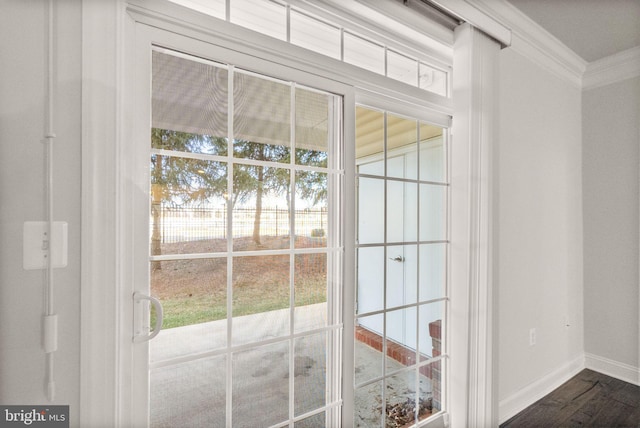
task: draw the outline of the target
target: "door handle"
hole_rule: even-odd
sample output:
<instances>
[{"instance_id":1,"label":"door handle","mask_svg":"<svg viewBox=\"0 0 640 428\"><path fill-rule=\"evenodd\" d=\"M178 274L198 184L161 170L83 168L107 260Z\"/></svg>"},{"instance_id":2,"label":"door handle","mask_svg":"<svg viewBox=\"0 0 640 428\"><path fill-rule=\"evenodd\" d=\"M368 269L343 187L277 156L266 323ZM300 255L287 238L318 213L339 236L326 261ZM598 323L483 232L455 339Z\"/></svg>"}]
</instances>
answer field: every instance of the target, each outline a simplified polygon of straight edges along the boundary
<instances>
[{"instance_id":1,"label":"door handle","mask_svg":"<svg viewBox=\"0 0 640 428\"><path fill-rule=\"evenodd\" d=\"M140 343L151 340L158 335L162 327L163 321L163 309L161 303L157 298L138 292L134 292L133 296L134 304L134 313L137 309L137 305L139 305L145 300L150 302L154 307L156 311L156 319L154 328L150 332L150 334L143 334L139 331L134 332L133 343Z\"/></svg>"},{"instance_id":2,"label":"door handle","mask_svg":"<svg viewBox=\"0 0 640 428\"><path fill-rule=\"evenodd\" d=\"M405 258L401 256L398 256L394 257L389 257L389 261L390 260L398 262L404 262Z\"/></svg>"}]
</instances>

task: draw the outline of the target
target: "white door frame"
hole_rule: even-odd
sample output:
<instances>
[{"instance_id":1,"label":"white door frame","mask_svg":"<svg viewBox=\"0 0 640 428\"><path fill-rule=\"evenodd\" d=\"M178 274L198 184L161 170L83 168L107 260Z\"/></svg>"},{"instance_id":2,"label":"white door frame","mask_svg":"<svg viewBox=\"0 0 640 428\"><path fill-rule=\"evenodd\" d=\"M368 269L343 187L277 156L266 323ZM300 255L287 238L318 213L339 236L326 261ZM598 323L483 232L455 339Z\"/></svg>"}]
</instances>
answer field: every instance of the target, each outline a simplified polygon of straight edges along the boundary
<instances>
[{"instance_id":1,"label":"white door frame","mask_svg":"<svg viewBox=\"0 0 640 428\"><path fill-rule=\"evenodd\" d=\"M463 24L455 29L453 98L455 107L455 117L452 129L451 222L451 264L457 268L451 270L451 298L455 303L450 319L449 339L451 356L451 390L460 391L459 397L451 397L451 424L455 427L480 428L498 425L497 315L497 276L493 274L497 261L494 244L497 231L494 205L497 201L497 179L495 169L497 162L496 138L497 76L499 45L490 37L468 24Z\"/></svg>"},{"instance_id":2,"label":"white door frame","mask_svg":"<svg viewBox=\"0 0 640 428\"><path fill-rule=\"evenodd\" d=\"M126 97L132 109L131 137L120 151L121 175L123 182L121 187L122 197L117 214L121 220L123 252L118 256L123 267L122 298L120 303L123 307L130 306L130 296L135 292L148 293L149 280L148 261L148 232L149 176L148 165L150 153L149 138L151 110L151 52L154 45L233 65L239 69L255 71L276 78L294 82L309 87L313 87L336 94L341 97L346 106L353 102L353 88L342 84L220 46L190 38L140 23L135 23L135 40L131 45L134 51L135 63L130 95ZM122 342L121 348L122 358L126 361L132 358L133 374L120 380L122 384L129 383L127 390L131 390L131 426L145 426L148 418L145 410L148 406L149 392L147 386L148 367L146 363L149 359L148 342L136 344ZM121 313L124 323L121 335L126 337L131 335L131 325L140 325L141 317L138 310ZM343 226L336 216L343 216L343 203L332 198L330 215L336 231ZM340 378L327 376L327 384L334 399L326 403L331 408L340 390ZM329 311L332 325L340 325L342 316L332 304L336 304L340 299L333 298L332 287ZM342 288L344 280L352 275L347 272L338 283L329 277L330 286ZM337 186L344 187L338 168L334 169L328 172L339 181ZM341 362L339 356L333 355L328 362L332 364ZM355 167L344 164L343 158L337 158L347 171ZM329 412L339 421L339 407L337 412ZM343 337L337 330L330 336ZM329 248L331 258L335 253L334 248ZM327 349L337 350L340 346L331 346ZM127 403L123 402L121 409L125 410ZM342 124L341 116L337 126ZM328 369L327 374L335 372ZM328 422L333 426L337 422Z\"/></svg>"}]
</instances>

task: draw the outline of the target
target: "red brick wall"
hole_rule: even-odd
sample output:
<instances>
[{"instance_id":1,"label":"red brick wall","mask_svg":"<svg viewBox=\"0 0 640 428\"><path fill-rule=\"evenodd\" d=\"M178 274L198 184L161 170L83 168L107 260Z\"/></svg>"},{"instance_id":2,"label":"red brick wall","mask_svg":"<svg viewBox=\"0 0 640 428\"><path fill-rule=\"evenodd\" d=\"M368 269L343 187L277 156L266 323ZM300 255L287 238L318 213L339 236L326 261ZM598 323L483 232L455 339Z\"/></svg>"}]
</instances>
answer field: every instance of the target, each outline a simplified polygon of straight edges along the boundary
<instances>
[{"instance_id":1,"label":"red brick wall","mask_svg":"<svg viewBox=\"0 0 640 428\"><path fill-rule=\"evenodd\" d=\"M438 361L427 365L420 367L420 373L426 377L432 380L432 396L434 411L441 410L441 362ZM415 364L416 356L415 350L410 349L396 342L387 341L387 355L397 361L406 366ZM383 339L380 335L358 325L355 332L355 339L381 352L383 351ZM441 320L437 320L429 324L429 333L432 339L432 356L435 357L441 355ZM425 361L428 357L420 356L421 361Z\"/></svg>"},{"instance_id":2,"label":"red brick wall","mask_svg":"<svg viewBox=\"0 0 640 428\"><path fill-rule=\"evenodd\" d=\"M437 361L429 365L431 372L432 387L433 399L432 403L433 405L434 411L441 410L441 361ZM430 335L432 339L432 356L435 357L440 356L442 351L441 346L441 320L437 320L430 323L429 328Z\"/></svg>"}]
</instances>

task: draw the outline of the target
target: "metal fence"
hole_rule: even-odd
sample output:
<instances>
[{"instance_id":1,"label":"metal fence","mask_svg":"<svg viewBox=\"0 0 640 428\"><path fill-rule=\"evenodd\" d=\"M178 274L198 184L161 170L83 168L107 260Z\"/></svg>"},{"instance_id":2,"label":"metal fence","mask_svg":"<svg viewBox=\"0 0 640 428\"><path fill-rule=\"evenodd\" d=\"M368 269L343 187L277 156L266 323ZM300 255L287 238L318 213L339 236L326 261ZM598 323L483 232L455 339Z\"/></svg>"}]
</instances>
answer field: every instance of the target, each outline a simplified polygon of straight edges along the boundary
<instances>
[{"instance_id":1,"label":"metal fence","mask_svg":"<svg viewBox=\"0 0 640 428\"><path fill-rule=\"evenodd\" d=\"M156 220L152 214L150 221L150 233L153 233L153 222L158 221L162 243L169 243L215 239L226 239L227 235L226 214L226 208L190 207L178 207L158 206L153 208L158 212ZM296 210L294 214L295 234L305 236L317 236L324 233L327 226L327 210L320 208ZM260 219L260 236L286 236L290 234L290 213L288 209L276 207L274 208L263 208ZM234 238L252 236L253 232L256 210L252 208L237 208L233 210L232 227Z\"/></svg>"}]
</instances>

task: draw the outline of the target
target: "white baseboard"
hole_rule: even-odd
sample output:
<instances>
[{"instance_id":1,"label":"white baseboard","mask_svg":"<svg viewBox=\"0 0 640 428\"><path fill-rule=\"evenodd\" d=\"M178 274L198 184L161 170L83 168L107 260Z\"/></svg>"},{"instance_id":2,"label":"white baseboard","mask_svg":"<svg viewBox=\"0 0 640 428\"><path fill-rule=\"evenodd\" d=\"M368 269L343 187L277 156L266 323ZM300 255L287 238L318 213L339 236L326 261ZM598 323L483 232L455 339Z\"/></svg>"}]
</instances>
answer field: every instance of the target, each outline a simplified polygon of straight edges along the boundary
<instances>
[{"instance_id":1,"label":"white baseboard","mask_svg":"<svg viewBox=\"0 0 640 428\"><path fill-rule=\"evenodd\" d=\"M640 367L636 367L603 357L588 353L585 353L585 368L587 368L612 377L636 385L640 385Z\"/></svg>"},{"instance_id":2,"label":"white baseboard","mask_svg":"<svg viewBox=\"0 0 640 428\"><path fill-rule=\"evenodd\" d=\"M499 402L499 423L501 424L506 421L560 386L585 368L585 359L583 355L582 355L569 362L540 379L539 379Z\"/></svg>"}]
</instances>

